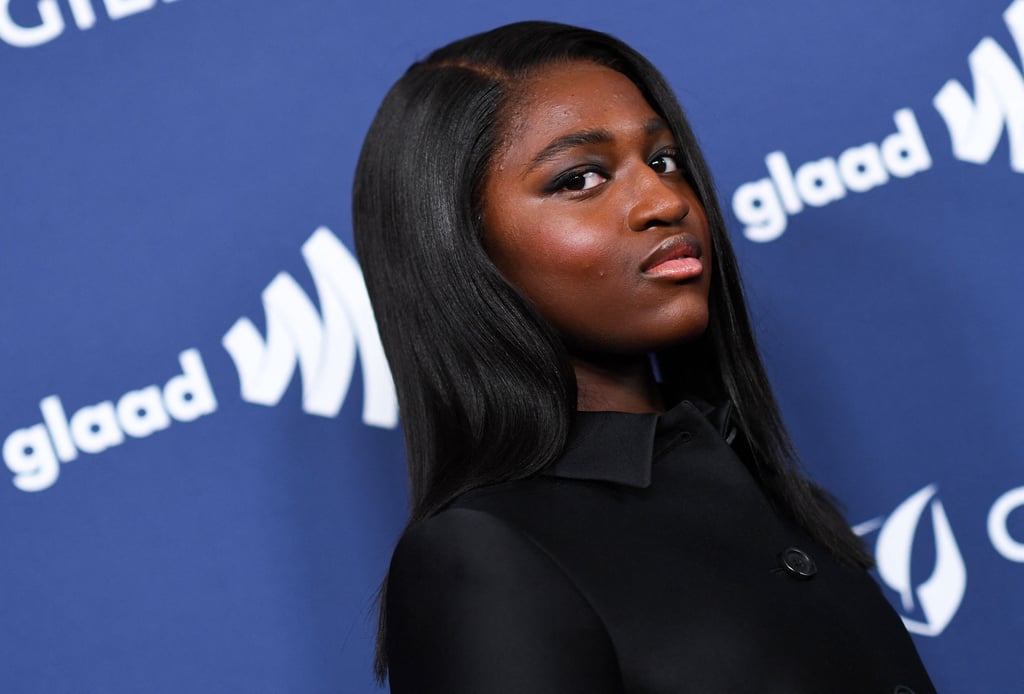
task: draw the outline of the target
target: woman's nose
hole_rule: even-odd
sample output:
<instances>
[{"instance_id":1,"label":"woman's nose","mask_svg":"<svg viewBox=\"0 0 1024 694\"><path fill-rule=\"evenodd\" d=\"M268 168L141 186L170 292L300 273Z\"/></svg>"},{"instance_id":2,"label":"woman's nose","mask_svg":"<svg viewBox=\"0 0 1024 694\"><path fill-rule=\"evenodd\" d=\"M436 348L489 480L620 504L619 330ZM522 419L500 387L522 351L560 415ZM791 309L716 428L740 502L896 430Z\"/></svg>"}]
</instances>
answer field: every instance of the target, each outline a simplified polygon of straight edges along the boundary
<instances>
[{"instance_id":1,"label":"woman's nose","mask_svg":"<svg viewBox=\"0 0 1024 694\"><path fill-rule=\"evenodd\" d=\"M660 174L645 165L637 181L634 201L628 216L629 227L634 231L642 231L652 227L671 226L679 223L690 213L690 203L685 194L686 184L679 178L679 174L667 175Z\"/></svg>"}]
</instances>

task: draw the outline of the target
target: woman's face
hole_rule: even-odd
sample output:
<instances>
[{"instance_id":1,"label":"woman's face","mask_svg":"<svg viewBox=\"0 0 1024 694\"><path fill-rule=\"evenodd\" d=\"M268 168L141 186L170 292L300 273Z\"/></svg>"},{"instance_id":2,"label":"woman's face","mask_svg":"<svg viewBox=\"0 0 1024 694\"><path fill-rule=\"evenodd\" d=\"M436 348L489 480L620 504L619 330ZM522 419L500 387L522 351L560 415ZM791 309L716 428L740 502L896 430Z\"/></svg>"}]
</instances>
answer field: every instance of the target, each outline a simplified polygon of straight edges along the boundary
<instances>
[{"instance_id":1,"label":"woman's face","mask_svg":"<svg viewBox=\"0 0 1024 694\"><path fill-rule=\"evenodd\" d=\"M610 69L588 62L574 62L546 67L525 83L525 97L514 104L483 190L483 226L487 253L506 278L523 292L566 341L570 351L614 355L642 354L695 338L706 329L712 253L710 233L704 210L680 169L681 158L671 132L628 78Z\"/></svg>"}]
</instances>

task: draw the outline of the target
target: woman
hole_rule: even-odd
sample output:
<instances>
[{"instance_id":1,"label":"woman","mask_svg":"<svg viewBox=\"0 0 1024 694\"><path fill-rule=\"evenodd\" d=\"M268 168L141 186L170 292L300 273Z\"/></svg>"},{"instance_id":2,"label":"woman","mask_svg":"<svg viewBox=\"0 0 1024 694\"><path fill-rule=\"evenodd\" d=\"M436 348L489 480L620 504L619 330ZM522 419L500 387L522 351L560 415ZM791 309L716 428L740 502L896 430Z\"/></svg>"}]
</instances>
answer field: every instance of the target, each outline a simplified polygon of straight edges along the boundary
<instances>
[{"instance_id":1,"label":"woman","mask_svg":"<svg viewBox=\"0 0 1024 694\"><path fill-rule=\"evenodd\" d=\"M529 22L507 26L448 45L412 67L386 96L367 137L357 170L353 201L356 242L402 408L412 495L411 519L394 555L382 596L377 673L390 675L392 692L787 692L934 692L907 633L866 572L872 560L826 495L800 473L754 343L736 263L705 163L684 115L663 78L641 55L607 35L557 24Z\"/></svg>"}]
</instances>

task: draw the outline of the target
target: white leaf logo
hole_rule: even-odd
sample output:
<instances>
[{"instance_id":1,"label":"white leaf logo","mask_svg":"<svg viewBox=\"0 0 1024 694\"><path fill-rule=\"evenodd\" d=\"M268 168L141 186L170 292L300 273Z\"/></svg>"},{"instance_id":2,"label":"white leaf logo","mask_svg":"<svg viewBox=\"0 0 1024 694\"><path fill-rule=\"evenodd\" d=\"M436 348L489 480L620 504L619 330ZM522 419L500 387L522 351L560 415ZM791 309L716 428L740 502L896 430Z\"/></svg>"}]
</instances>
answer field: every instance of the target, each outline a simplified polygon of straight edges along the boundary
<instances>
[{"instance_id":1,"label":"white leaf logo","mask_svg":"<svg viewBox=\"0 0 1024 694\"><path fill-rule=\"evenodd\" d=\"M919 606L924 621L903 617L904 624L911 633L936 637L948 626L959 608L965 592L967 575L964 562L942 503L935 495L937 487L933 484L921 489L897 507L881 527L876 546L876 554L879 575L888 586L899 593L904 610L908 612ZM914 590L911 577L911 561L913 545L921 517L929 505L931 510L931 517L935 540L935 566L930 576Z\"/></svg>"},{"instance_id":2,"label":"white leaf logo","mask_svg":"<svg viewBox=\"0 0 1024 694\"><path fill-rule=\"evenodd\" d=\"M294 278L286 272L279 273L262 293L267 330L264 338L250 319L244 317L237 320L221 341L238 370L242 399L249 402L273 407L280 401L292 380L297 364L301 374L304 412L325 417L337 416L348 392L358 351L361 363L364 387L363 421L370 425L392 429L398 422L398 408L394 385L383 350L362 274L356 260L338 238L326 227L319 227L302 246L302 252L313 278L320 304L320 311Z\"/></svg>"}]
</instances>

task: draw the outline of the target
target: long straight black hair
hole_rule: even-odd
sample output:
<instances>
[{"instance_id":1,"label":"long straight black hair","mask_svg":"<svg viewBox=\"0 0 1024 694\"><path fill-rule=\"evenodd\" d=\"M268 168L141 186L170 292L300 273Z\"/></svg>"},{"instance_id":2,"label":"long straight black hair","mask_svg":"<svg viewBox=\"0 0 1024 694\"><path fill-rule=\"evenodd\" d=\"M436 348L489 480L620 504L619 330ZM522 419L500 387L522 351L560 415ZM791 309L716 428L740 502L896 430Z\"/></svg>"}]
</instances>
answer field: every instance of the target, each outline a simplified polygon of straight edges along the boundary
<instances>
[{"instance_id":1,"label":"long straight black hair","mask_svg":"<svg viewBox=\"0 0 1024 694\"><path fill-rule=\"evenodd\" d=\"M631 80L673 132L689 182L705 208L710 225L713 255L708 327L701 339L655 354L666 391L695 394L711 402L733 401L752 467L775 506L847 563L868 567L872 560L828 497L802 474L755 344L737 264L703 155L679 104L662 75L641 55L610 35L555 23L522 21L451 43L412 66L387 94L369 130L358 163L353 194L353 216L356 247L396 385L404 429L411 494L409 528L471 488L536 475L561 454L576 407L576 381L564 344L527 299L500 274L484 250L480 192L509 111L521 96L523 80L546 65L586 60L616 70ZM382 683L386 675L385 618L386 598L382 589L375 672Z\"/></svg>"}]
</instances>

